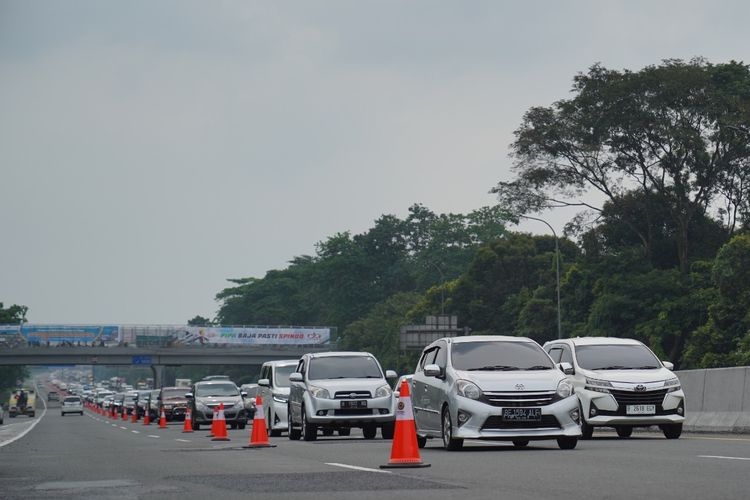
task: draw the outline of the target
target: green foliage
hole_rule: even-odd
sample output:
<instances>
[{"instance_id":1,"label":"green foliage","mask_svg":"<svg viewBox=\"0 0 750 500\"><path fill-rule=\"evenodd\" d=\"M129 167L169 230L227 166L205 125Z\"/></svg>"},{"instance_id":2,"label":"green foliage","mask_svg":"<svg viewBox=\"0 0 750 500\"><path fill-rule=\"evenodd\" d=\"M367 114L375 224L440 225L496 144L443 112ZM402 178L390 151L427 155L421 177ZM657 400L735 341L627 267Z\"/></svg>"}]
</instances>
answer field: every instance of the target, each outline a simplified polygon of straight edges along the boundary
<instances>
[{"instance_id":1,"label":"green foliage","mask_svg":"<svg viewBox=\"0 0 750 500\"><path fill-rule=\"evenodd\" d=\"M0 324L19 324L22 320L23 322L29 309L25 306L13 305L5 308L2 302L0 302Z\"/></svg>"}]
</instances>

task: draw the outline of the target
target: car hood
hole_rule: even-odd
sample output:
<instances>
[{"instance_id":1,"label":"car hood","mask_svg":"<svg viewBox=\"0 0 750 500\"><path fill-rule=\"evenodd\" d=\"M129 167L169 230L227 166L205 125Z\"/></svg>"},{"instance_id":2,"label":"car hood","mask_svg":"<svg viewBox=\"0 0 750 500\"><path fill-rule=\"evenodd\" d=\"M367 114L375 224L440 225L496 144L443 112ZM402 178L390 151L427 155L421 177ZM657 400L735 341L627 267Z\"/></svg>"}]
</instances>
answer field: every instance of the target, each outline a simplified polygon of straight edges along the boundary
<instances>
[{"instance_id":1,"label":"car hood","mask_svg":"<svg viewBox=\"0 0 750 500\"><path fill-rule=\"evenodd\" d=\"M677 376L671 371L663 367L658 369L634 370L590 370L579 368L578 373L586 377L609 381L616 387L620 384L626 386L630 384L649 384L654 383L662 386L664 381L675 378Z\"/></svg>"},{"instance_id":2,"label":"car hood","mask_svg":"<svg viewBox=\"0 0 750 500\"><path fill-rule=\"evenodd\" d=\"M177 398L166 398L162 401L166 404L186 404L188 399L179 397Z\"/></svg>"},{"instance_id":3,"label":"car hood","mask_svg":"<svg viewBox=\"0 0 750 500\"><path fill-rule=\"evenodd\" d=\"M483 391L496 392L535 391L556 391L559 382L566 377L561 371L554 369L549 370L529 371L492 371L488 372L472 371L456 371L457 378L472 381ZM523 385L523 388L519 388L518 385Z\"/></svg>"},{"instance_id":4,"label":"car hood","mask_svg":"<svg viewBox=\"0 0 750 500\"><path fill-rule=\"evenodd\" d=\"M369 390L374 397L375 389L388 384L384 379L364 378L349 378L347 379L327 379L313 380L309 381L310 385L327 389L333 397L336 392L359 391Z\"/></svg>"},{"instance_id":5,"label":"car hood","mask_svg":"<svg viewBox=\"0 0 750 500\"><path fill-rule=\"evenodd\" d=\"M229 397L225 396L220 397L201 397L197 398L197 401L202 404L213 407L218 405L222 403L226 406L229 405L242 405L242 398L239 396L233 396Z\"/></svg>"}]
</instances>

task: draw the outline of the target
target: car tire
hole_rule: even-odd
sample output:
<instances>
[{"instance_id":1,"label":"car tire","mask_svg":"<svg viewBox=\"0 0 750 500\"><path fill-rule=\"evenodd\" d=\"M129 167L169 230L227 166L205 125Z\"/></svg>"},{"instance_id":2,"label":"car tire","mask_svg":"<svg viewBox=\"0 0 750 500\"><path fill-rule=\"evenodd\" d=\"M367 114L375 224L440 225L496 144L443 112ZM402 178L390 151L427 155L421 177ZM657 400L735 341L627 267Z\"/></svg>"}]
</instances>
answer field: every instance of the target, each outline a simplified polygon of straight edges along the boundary
<instances>
[{"instance_id":1,"label":"car tire","mask_svg":"<svg viewBox=\"0 0 750 500\"><path fill-rule=\"evenodd\" d=\"M557 442L560 449L567 450L573 449L576 447L578 439L577 437L564 436L557 438Z\"/></svg>"},{"instance_id":2,"label":"car tire","mask_svg":"<svg viewBox=\"0 0 750 500\"><path fill-rule=\"evenodd\" d=\"M678 439L681 435L683 426L682 422L678 424L666 424L659 426L667 439Z\"/></svg>"},{"instance_id":3,"label":"car tire","mask_svg":"<svg viewBox=\"0 0 750 500\"><path fill-rule=\"evenodd\" d=\"M291 410L288 405L287 412L288 417L287 420L287 426L288 438L295 441L300 439L301 435L301 431L299 429L295 429L293 425L293 421L291 417Z\"/></svg>"},{"instance_id":4,"label":"car tire","mask_svg":"<svg viewBox=\"0 0 750 500\"><path fill-rule=\"evenodd\" d=\"M395 423L391 422L388 423L384 424L383 424L381 428L381 432L382 438L388 440L392 440L394 435L395 427Z\"/></svg>"},{"instance_id":5,"label":"car tire","mask_svg":"<svg viewBox=\"0 0 750 500\"><path fill-rule=\"evenodd\" d=\"M452 422L450 414L449 407L445 406L442 411L441 426L441 432L444 448L448 451L459 451L463 446L463 439L459 439L453 438L453 433Z\"/></svg>"},{"instance_id":6,"label":"car tire","mask_svg":"<svg viewBox=\"0 0 750 500\"><path fill-rule=\"evenodd\" d=\"M582 405L579 405L579 409L581 421L580 425L582 434L581 438L585 440L591 439L593 435L593 426L586 423L583 410Z\"/></svg>"},{"instance_id":7,"label":"car tire","mask_svg":"<svg viewBox=\"0 0 750 500\"><path fill-rule=\"evenodd\" d=\"M522 448L528 446L528 445L530 441L528 440L513 440L512 442L515 448Z\"/></svg>"},{"instance_id":8,"label":"car tire","mask_svg":"<svg viewBox=\"0 0 750 500\"><path fill-rule=\"evenodd\" d=\"M317 439L317 427L313 424L308 423L306 417L304 406L301 410L301 415L302 439L305 441L313 441Z\"/></svg>"},{"instance_id":9,"label":"car tire","mask_svg":"<svg viewBox=\"0 0 750 500\"><path fill-rule=\"evenodd\" d=\"M268 432L270 437L278 437L282 434L280 430L273 429L271 423L271 414L270 412L266 414L266 424Z\"/></svg>"},{"instance_id":10,"label":"car tire","mask_svg":"<svg viewBox=\"0 0 750 500\"><path fill-rule=\"evenodd\" d=\"M426 436L422 436L418 434L417 435L417 442L418 448L423 448L426 446L427 438Z\"/></svg>"},{"instance_id":11,"label":"car tire","mask_svg":"<svg viewBox=\"0 0 750 500\"><path fill-rule=\"evenodd\" d=\"M616 426L616 430L617 434L620 438L629 438L632 434L633 430L633 426Z\"/></svg>"},{"instance_id":12,"label":"car tire","mask_svg":"<svg viewBox=\"0 0 750 500\"><path fill-rule=\"evenodd\" d=\"M191 422L191 426L194 431L196 431L200 430L200 424L195 420L194 413Z\"/></svg>"},{"instance_id":13,"label":"car tire","mask_svg":"<svg viewBox=\"0 0 750 500\"><path fill-rule=\"evenodd\" d=\"M338 431L338 435L341 436L345 437L346 436L350 436L351 432L351 429L349 428L340 428Z\"/></svg>"},{"instance_id":14,"label":"car tire","mask_svg":"<svg viewBox=\"0 0 750 500\"><path fill-rule=\"evenodd\" d=\"M363 435L365 439L374 439L377 433L377 426L374 424L365 424L362 428Z\"/></svg>"}]
</instances>

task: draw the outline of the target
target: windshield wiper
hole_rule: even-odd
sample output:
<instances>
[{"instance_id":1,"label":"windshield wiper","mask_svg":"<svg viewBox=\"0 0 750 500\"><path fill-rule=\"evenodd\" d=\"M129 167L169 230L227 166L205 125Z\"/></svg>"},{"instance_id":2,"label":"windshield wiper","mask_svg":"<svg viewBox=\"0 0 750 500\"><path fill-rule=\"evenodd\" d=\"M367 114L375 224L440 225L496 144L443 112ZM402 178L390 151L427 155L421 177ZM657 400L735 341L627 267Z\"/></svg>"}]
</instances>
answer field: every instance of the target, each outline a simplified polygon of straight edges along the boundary
<instances>
[{"instance_id":1,"label":"windshield wiper","mask_svg":"<svg viewBox=\"0 0 750 500\"><path fill-rule=\"evenodd\" d=\"M617 370L632 369L634 368L618 365L612 365L614 366L609 366L603 367L593 368L593 370Z\"/></svg>"},{"instance_id":2,"label":"windshield wiper","mask_svg":"<svg viewBox=\"0 0 750 500\"><path fill-rule=\"evenodd\" d=\"M543 365L535 365L530 367L524 368L524 370L544 370L553 369L549 366Z\"/></svg>"},{"instance_id":3,"label":"windshield wiper","mask_svg":"<svg viewBox=\"0 0 750 500\"><path fill-rule=\"evenodd\" d=\"M660 368L657 366L649 365L646 365L642 366L634 368L635 369L656 369Z\"/></svg>"},{"instance_id":4,"label":"windshield wiper","mask_svg":"<svg viewBox=\"0 0 750 500\"><path fill-rule=\"evenodd\" d=\"M490 365L486 366L474 368L470 368L466 371L508 371L519 370L518 366L502 365Z\"/></svg>"}]
</instances>

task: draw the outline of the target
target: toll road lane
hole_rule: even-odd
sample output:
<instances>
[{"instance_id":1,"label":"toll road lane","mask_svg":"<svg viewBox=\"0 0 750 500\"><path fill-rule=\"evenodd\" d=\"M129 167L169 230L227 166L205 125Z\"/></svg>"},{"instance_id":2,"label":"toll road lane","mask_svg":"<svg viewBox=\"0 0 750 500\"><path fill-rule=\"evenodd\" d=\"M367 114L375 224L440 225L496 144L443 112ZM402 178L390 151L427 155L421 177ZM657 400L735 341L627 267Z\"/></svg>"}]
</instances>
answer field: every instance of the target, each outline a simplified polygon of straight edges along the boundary
<instances>
[{"instance_id":1,"label":"toll road lane","mask_svg":"<svg viewBox=\"0 0 750 500\"><path fill-rule=\"evenodd\" d=\"M380 439L366 440L355 430L350 437L319 437L316 442L290 441L286 436L271 439L276 448L243 449L250 439L250 429L229 431L230 442L213 442L206 431L183 434L181 422L170 423L166 429L103 417L87 411L85 417L62 417L50 411L31 433L3 448L0 454L0 488L5 499L139 498L143 499L240 498L289 499L304 495L307 500L370 499L452 499L459 496L475 499L598 499L604 497L624 499L746 498L746 482L750 466L750 436L710 436L685 434L680 440L666 440L660 434L635 432L630 439L618 439L615 434L597 433L594 439L580 442L575 450L559 450L554 442L532 442L523 450L503 443L472 442L459 452L446 452L435 439L419 452L431 468L384 470L378 468L389 460L392 442Z\"/></svg>"}]
</instances>

